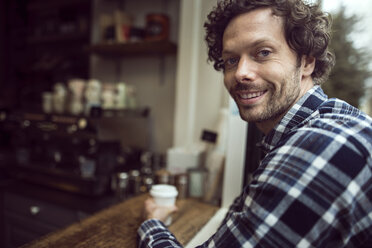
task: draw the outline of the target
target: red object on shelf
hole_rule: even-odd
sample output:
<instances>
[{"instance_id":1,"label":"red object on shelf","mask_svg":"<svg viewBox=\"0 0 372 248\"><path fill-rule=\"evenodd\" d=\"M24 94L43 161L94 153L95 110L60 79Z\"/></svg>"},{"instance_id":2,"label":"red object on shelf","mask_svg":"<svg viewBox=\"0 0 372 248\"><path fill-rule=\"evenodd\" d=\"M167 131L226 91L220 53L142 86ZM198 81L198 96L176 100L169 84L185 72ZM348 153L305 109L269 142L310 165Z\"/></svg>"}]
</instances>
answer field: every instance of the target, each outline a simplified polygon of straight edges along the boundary
<instances>
[{"instance_id":1,"label":"red object on shelf","mask_svg":"<svg viewBox=\"0 0 372 248\"><path fill-rule=\"evenodd\" d=\"M146 17L146 33L145 40L147 41L151 41L168 40L169 38L169 18L167 15L163 14L148 14Z\"/></svg>"}]
</instances>

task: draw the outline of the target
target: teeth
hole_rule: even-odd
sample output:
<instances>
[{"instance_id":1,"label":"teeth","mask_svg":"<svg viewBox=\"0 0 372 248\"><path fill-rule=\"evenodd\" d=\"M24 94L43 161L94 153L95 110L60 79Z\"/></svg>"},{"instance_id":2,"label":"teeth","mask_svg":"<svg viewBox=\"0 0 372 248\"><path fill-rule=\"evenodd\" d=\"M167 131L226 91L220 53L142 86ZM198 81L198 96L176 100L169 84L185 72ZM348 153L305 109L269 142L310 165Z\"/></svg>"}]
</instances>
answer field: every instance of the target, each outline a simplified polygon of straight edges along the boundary
<instances>
[{"instance_id":1,"label":"teeth","mask_svg":"<svg viewBox=\"0 0 372 248\"><path fill-rule=\"evenodd\" d=\"M241 98L245 99L249 99L261 96L261 94L262 96L264 92L262 90L261 92L257 92L245 94L241 94L241 96L240 94Z\"/></svg>"}]
</instances>

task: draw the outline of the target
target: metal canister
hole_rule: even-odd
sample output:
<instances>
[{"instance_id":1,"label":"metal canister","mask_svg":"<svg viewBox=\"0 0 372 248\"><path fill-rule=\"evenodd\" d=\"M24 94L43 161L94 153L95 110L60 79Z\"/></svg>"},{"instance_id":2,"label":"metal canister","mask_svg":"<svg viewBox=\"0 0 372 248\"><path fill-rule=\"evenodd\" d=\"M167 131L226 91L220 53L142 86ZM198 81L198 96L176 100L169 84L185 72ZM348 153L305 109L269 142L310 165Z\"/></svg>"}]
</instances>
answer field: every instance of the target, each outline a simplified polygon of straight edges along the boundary
<instances>
[{"instance_id":1,"label":"metal canister","mask_svg":"<svg viewBox=\"0 0 372 248\"><path fill-rule=\"evenodd\" d=\"M140 171L136 170L131 170L129 173L130 193L135 195L140 193L141 187L141 178Z\"/></svg>"},{"instance_id":2,"label":"metal canister","mask_svg":"<svg viewBox=\"0 0 372 248\"><path fill-rule=\"evenodd\" d=\"M196 168L195 168L188 169L189 182L188 185L188 193L190 197L198 198L202 199L204 197L206 185L207 171L204 169Z\"/></svg>"},{"instance_id":3,"label":"metal canister","mask_svg":"<svg viewBox=\"0 0 372 248\"><path fill-rule=\"evenodd\" d=\"M188 197L188 174L186 173L182 173L184 174L178 174L176 177L176 185L178 192L178 198L181 199Z\"/></svg>"},{"instance_id":4,"label":"metal canister","mask_svg":"<svg viewBox=\"0 0 372 248\"><path fill-rule=\"evenodd\" d=\"M126 198L128 194L128 190L129 178L128 174L125 172L119 172L115 174L114 174L112 178L111 185L112 190L114 191L118 200L122 200Z\"/></svg>"},{"instance_id":5,"label":"metal canister","mask_svg":"<svg viewBox=\"0 0 372 248\"><path fill-rule=\"evenodd\" d=\"M149 192L152 187L154 183L154 181L152 177L150 176L145 176L143 179L143 188L142 186L143 190L142 189L143 193Z\"/></svg>"},{"instance_id":6,"label":"metal canister","mask_svg":"<svg viewBox=\"0 0 372 248\"><path fill-rule=\"evenodd\" d=\"M164 169L162 169L157 171L156 172L156 183L159 184L170 184L171 182L171 176L170 172Z\"/></svg>"}]
</instances>

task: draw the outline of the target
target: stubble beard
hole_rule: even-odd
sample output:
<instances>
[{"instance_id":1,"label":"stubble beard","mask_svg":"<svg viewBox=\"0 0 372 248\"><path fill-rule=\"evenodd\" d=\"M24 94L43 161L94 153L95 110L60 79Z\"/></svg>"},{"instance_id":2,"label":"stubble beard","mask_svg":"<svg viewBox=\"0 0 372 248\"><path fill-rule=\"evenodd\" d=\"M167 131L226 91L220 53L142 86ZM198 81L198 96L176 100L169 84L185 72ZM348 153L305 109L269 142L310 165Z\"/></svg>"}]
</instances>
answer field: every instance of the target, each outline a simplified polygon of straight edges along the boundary
<instances>
[{"instance_id":1,"label":"stubble beard","mask_svg":"<svg viewBox=\"0 0 372 248\"><path fill-rule=\"evenodd\" d=\"M275 87L273 83L269 83L269 89L265 94L271 94L268 98L266 105L260 113L255 113L258 111L257 106L248 107L244 106L238 106L240 115L242 119L248 122L261 123L270 120L275 120L284 115L293 105L299 94L300 89L299 71L297 67L292 75L292 76L287 79L285 79L281 82L282 88L278 92Z\"/></svg>"}]
</instances>

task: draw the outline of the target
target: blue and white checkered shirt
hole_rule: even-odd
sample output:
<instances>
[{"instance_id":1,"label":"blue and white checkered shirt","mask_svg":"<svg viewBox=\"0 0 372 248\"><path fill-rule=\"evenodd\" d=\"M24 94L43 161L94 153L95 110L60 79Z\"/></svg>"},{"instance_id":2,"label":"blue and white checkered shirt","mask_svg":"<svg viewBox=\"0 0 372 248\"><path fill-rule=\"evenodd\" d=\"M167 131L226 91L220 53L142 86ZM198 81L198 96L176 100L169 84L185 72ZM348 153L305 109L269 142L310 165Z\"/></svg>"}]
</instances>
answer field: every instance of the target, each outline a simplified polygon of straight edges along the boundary
<instances>
[{"instance_id":1,"label":"blue and white checkered shirt","mask_svg":"<svg viewBox=\"0 0 372 248\"><path fill-rule=\"evenodd\" d=\"M271 247L372 247L372 119L357 109L342 101L335 99L328 99L319 86L315 86L302 97L289 111L275 128L265 137L261 144L267 153L256 171L250 184L246 186L240 196L234 201L221 225L215 234L199 247ZM143 223L138 231L140 239L138 247L182 247L175 238L159 220L148 220Z\"/></svg>"}]
</instances>

